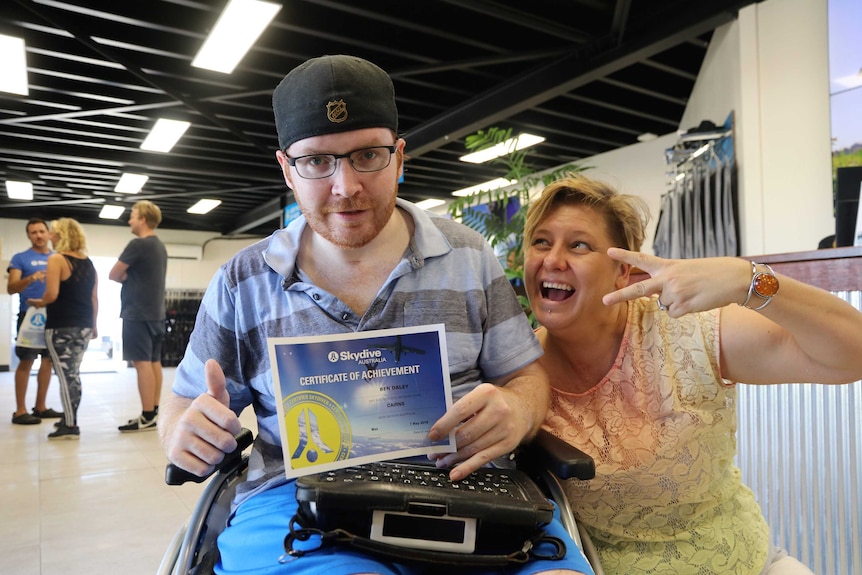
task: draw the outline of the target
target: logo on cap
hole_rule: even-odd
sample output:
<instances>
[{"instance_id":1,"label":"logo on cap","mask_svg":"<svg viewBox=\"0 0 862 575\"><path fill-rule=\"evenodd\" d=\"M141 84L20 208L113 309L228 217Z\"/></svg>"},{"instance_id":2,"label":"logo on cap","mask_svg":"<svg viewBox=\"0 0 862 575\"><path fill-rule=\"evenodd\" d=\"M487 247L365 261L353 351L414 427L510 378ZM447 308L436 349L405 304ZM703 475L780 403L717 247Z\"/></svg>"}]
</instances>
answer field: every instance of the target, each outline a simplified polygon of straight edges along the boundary
<instances>
[{"instance_id":1,"label":"logo on cap","mask_svg":"<svg viewBox=\"0 0 862 575\"><path fill-rule=\"evenodd\" d=\"M340 123L346 120L348 116L346 104L342 99L337 101L331 101L327 103L327 117L331 123Z\"/></svg>"}]
</instances>

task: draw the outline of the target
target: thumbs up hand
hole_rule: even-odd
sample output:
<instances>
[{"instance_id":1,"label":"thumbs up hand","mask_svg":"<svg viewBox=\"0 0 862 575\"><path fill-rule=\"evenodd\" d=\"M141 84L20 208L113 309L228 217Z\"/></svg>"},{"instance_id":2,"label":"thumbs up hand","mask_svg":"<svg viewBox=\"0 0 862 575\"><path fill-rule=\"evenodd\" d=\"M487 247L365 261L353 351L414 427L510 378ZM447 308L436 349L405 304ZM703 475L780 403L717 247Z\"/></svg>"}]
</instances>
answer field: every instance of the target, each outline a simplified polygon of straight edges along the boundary
<instances>
[{"instance_id":1,"label":"thumbs up hand","mask_svg":"<svg viewBox=\"0 0 862 575\"><path fill-rule=\"evenodd\" d=\"M240 418L230 409L230 400L223 371L215 360L211 359L206 362L204 369L207 391L193 400L173 396L160 415L159 431L163 446L170 462L181 468L200 476L210 474L217 464L221 462L226 454L231 452L238 446L235 437L241 430Z\"/></svg>"}]
</instances>

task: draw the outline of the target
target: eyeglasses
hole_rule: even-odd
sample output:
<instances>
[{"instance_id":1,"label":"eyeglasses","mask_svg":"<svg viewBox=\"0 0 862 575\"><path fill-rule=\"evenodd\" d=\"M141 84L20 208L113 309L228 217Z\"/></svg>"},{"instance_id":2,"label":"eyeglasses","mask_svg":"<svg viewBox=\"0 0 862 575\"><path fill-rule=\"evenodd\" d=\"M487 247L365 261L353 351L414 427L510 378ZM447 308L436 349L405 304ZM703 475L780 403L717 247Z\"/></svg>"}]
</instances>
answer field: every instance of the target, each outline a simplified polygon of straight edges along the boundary
<instances>
[{"instance_id":1,"label":"eyeglasses","mask_svg":"<svg viewBox=\"0 0 862 575\"><path fill-rule=\"evenodd\" d=\"M295 168L299 176L305 179L320 179L328 177L336 172L338 158L347 158L355 171L362 173L381 171L390 165L392 155L396 150L396 146L378 146L360 149L344 154L318 154L306 155L288 159L289 165Z\"/></svg>"}]
</instances>

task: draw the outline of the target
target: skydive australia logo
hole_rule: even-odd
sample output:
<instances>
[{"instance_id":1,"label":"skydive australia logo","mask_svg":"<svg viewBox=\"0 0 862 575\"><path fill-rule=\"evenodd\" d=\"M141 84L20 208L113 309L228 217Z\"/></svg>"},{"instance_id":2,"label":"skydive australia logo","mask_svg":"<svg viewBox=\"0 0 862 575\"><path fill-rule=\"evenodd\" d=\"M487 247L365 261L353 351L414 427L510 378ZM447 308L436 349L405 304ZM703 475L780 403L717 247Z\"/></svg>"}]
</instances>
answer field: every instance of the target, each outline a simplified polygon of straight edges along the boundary
<instances>
[{"instance_id":1,"label":"skydive australia logo","mask_svg":"<svg viewBox=\"0 0 862 575\"><path fill-rule=\"evenodd\" d=\"M333 350L328 353L327 356L328 360L332 363L339 361L351 361L360 364L373 363L377 363L381 362L383 355L382 350L377 350L365 349L359 352L347 351L337 352Z\"/></svg>"}]
</instances>

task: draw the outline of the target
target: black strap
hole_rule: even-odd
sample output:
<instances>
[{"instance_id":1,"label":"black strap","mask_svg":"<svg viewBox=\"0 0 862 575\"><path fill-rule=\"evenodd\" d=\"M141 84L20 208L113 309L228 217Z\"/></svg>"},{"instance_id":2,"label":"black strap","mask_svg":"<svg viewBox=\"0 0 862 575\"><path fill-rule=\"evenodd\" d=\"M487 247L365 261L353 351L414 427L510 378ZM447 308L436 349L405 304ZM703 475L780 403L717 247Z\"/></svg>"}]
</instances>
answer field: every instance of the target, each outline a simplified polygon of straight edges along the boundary
<instances>
[{"instance_id":1,"label":"black strap","mask_svg":"<svg viewBox=\"0 0 862 575\"><path fill-rule=\"evenodd\" d=\"M291 521L290 530L284 541L285 554L280 559L281 564L292 561L331 545L340 545L389 559L430 564L445 565L453 567L502 567L526 563L531 559L559 560L565 557L567 549L564 541L559 538L547 535L543 529L539 529L534 536L526 540L521 548L507 554L469 554L417 549L388 544L358 536L342 529L336 529L329 531L302 527L298 517L294 516ZM320 537L320 544L315 548L306 550L294 549L294 542L308 540L315 535ZM544 543L550 544L554 550L549 553L543 553L537 548Z\"/></svg>"}]
</instances>

